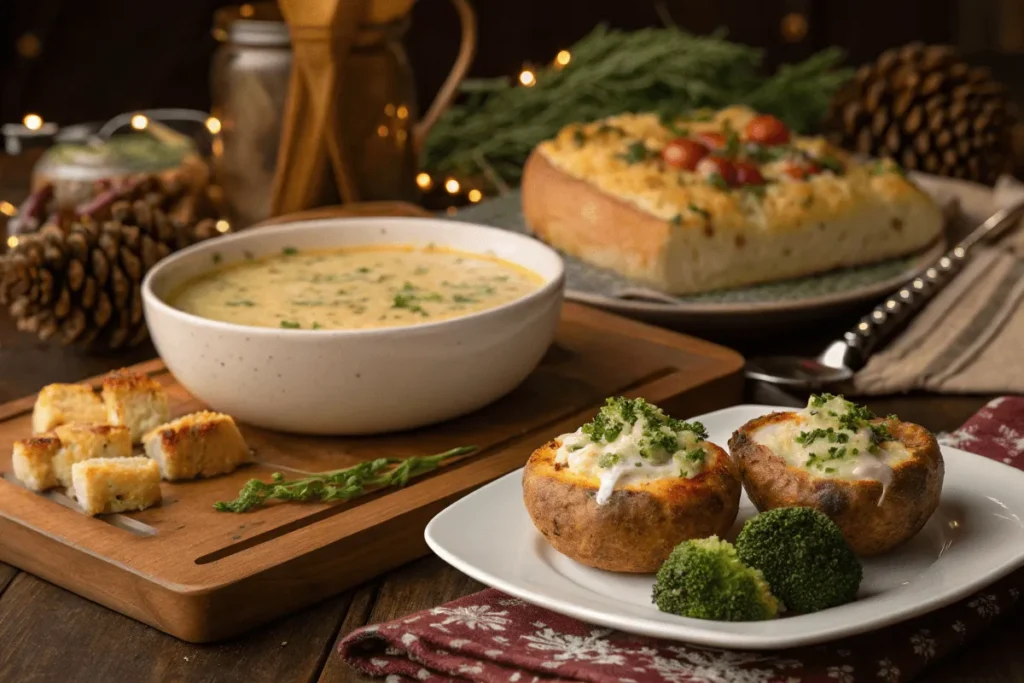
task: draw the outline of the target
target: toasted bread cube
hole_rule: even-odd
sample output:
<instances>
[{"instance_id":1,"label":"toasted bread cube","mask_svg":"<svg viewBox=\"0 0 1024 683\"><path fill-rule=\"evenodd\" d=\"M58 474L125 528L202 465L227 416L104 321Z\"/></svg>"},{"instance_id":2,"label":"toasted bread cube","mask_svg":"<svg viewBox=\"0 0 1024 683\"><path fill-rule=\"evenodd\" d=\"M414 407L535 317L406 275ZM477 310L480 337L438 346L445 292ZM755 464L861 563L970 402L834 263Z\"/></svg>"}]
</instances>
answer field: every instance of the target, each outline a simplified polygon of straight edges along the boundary
<instances>
[{"instance_id":1,"label":"toasted bread cube","mask_svg":"<svg viewBox=\"0 0 1024 683\"><path fill-rule=\"evenodd\" d=\"M47 489L57 487L60 483L54 473L53 466L53 460L61 447L61 442L57 437L50 435L44 435L14 442L12 458L13 471L16 477L28 488L34 491L43 491Z\"/></svg>"},{"instance_id":2,"label":"toasted bread cube","mask_svg":"<svg viewBox=\"0 0 1024 683\"><path fill-rule=\"evenodd\" d=\"M147 432L169 420L170 416L167 396L162 386L150 377L143 374L124 371L118 371L108 376L102 383L102 398L107 410L106 419L109 424L126 426L130 429L132 443L140 443Z\"/></svg>"},{"instance_id":3,"label":"toasted bread cube","mask_svg":"<svg viewBox=\"0 0 1024 683\"><path fill-rule=\"evenodd\" d=\"M185 416L157 428L148 433L144 439L146 455L158 462L164 479L170 480L193 479L200 476L212 476L231 472L241 465L250 461L250 451L232 417L224 414L202 411Z\"/></svg>"},{"instance_id":4,"label":"toasted bread cube","mask_svg":"<svg viewBox=\"0 0 1024 683\"><path fill-rule=\"evenodd\" d=\"M132 445L128 428L123 426L67 424L57 427L54 431L62 445L52 462L53 472L60 484L66 488L72 485L72 467L75 463L96 458L126 458L132 456Z\"/></svg>"},{"instance_id":5,"label":"toasted bread cube","mask_svg":"<svg viewBox=\"0 0 1024 683\"><path fill-rule=\"evenodd\" d=\"M99 514L142 510L161 502L159 465L151 459L142 456L122 458L97 458L75 463L71 469L74 496L85 513L91 516Z\"/></svg>"},{"instance_id":6,"label":"toasted bread cube","mask_svg":"<svg viewBox=\"0 0 1024 683\"><path fill-rule=\"evenodd\" d=\"M35 435L48 432L60 425L70 423L95 424L103 424L107 421L105 408L101 399L90 386L79 384L51 384L44 387L39 393L33 411L32 428Z\"/></svg>"}]
</instances>

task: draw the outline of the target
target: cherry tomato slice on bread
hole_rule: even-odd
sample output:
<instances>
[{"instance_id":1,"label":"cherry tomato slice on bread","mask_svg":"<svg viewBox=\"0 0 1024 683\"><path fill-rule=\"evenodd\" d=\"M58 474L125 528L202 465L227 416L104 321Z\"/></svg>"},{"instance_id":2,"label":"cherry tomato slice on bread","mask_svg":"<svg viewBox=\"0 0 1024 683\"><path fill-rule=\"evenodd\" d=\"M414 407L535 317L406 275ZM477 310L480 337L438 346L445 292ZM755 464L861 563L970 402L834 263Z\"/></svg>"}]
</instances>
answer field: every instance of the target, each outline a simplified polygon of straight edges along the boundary
<instances>
[{"instance_id":1,"label":"cherry tomato slice on bread","mask_svg":"<svg viewBox=\"0 0 1024 683\"><path fill-rule=\"evenodd\" d=\"M684 138L680 138L668 142L662 151L662 156L666 164L671 167L691 171L695 169L699 161L709 154L708 149L696 141Z\"/></svg>"},{"instance_id":2,"label":"cherry tomato slice on bread","mask_svg":"<svg viewBox=\"0 0 1024 683\"><path fill-rule=\"evenodd\" d=\"M790 132L787 126L779 119L770 115L758 115L749 121L744 130L744 138L749 141L765 145L779 145L788 143L790 139Z\"/></svg>"},{"instance_id":3,"label":"cherry tomato slice on bread","mask_svg":"<svg viewBox=\"0 0 1024 683\"><path fill-rule=\"evenodd\" d=\"M735 166L730 160L722 157L714 156L708 156L700 160L697 165L696 170L701 176L708 180L717 175L729 186L735 186L737 182L737 175Z\"/></svg>"},{"instance_id":4,"label":"cherry tomato slice on bread","mask_svg":"<svg viewBox=\"0 0 1024 683\"><path fill-rule=\"evenodd\" d=\"M795 179L800 180L805 180L811 176L821 172L821 168L815 164L811 163L802 165L798 164L790 163L782 169L786 174Z\"/></svg>"},{"instance_id":5,"label":"cherry tomato slice on bread","mask_svg":"<svg viewBox=\"0 0 1024 683\"><path fill-rule=\"evenodd\" d=\"M733 162L736 174L736 185L761 185L765 184L765 180L759 169L755 164L744 161Z\"/></svg>"},{"instance_id":6,"label":"cherry tomato slice on bread","mask_svg":"<svg viewBox=\"0 0 1024 683\"><path fill-rule=\"evenodd\" d=\"M711 150L716 150L723 149L726 145L727 139L724 133L710 131L705 132L699 132L695 134L695 137L706 147Z\"/></svg>"}]
</instances>

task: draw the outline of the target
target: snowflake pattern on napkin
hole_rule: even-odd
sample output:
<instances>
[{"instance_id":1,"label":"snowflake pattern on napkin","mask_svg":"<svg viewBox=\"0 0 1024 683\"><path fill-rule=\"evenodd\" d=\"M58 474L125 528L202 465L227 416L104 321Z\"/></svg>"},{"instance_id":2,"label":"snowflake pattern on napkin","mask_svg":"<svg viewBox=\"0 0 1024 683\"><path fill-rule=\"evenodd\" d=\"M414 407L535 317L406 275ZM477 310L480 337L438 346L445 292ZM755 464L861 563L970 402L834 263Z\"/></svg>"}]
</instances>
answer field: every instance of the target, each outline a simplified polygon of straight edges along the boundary
<instances>
[{"instance_id":1,"label":"snowflake pattern on napkin","mask_svg":"<svg viewBox=\"0 0 1024 683\"><path fill-rule=\"evenodd\" d=\"M643 637L597 627L541 609L490 588L453 602L383 624L364 627L347 636L339 645L339 654L356 669L371 676L385 677L387 682L467 680L485 683L547 683L551 681L588 681L596 683L853 683L863 681L894 683L909 681L932 663L962 646L1017 603L1024 588L1024 570L1019 570L965 600L926 615L877 631L820 645L775 652L748 652L710 648ZM993 400L959 429L939 440L947 444L1024 469L1024 396Z\"/></svg>"}]
</instances>

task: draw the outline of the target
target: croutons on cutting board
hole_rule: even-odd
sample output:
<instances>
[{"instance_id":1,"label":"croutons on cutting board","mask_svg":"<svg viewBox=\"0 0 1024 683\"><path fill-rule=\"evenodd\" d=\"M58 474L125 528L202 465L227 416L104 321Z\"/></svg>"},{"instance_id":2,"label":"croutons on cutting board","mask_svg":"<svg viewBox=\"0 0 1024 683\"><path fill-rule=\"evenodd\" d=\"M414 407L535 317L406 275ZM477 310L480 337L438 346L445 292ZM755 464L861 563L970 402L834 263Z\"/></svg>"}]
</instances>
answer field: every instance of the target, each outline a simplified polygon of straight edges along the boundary
<instances>
[{"instance_id":1,"label":"croutons on cutting board","mask_svg":"<svg viewBox=\"0 0 1024 683\"><path fill-rule=\"evenodd\" d=\"M168 398L162 386L148 375L121 370L110 374L104 379L101 392L106 411L106 422L112 425L121 425L129 428L131 443L141 443L143 437L147 432L168 421L170 417Z\"/></svg>"},{"instance_id":2,"label":"croutons on cutting board","mask_svg":"<svg viewBox=\"0 0 1024 683\"><path fill-rule=\"evenodd\" d=\"M101 514L143 510L160 502L162 498L160 487L160 471L157 463L146 457L129 457L125 458L97 458L75 463L71 468L73 493L84 513L91 516Z\"/></svg>"},{"instance_id":3,"label":"croutons on cutting board","mask_svg":"<svg viewBox=\"0 0 1024 683\"><path fill-rule=\"evenodd\" d=\"M13 445L12 463L14 475L29 489L38 492L59 486L60 483L54 472L53 463L54 458L61 448L61 442L55 435L44 435L17 441Z\"/></svg>"},{"instance_id":4,"label":"croutons on cutting board","mask_svg":"<svg viewBox=\"0 0 1024 683\"><path fill-rule=\"evenodd\" d=\"M182 417L156 428L145 435L144 444L146 454L158 463L163 477L168 480L193 479L200 476L207 477L231 472L241 465L250 461L250 451L233 418L229 415L206 411L202 411Z\"/></svg>"},{"instance_id":5,"label":"croutons on cutting board","mask_svg":"<svg viewBox=\"0 0 1024 683\"><path fill-rule=\"evenodd\" d=\"M35 435L48 432L58 426L69 423L94 424L104 424L107 420L106 410L102 400L89 386L80 384L51 384L46 386L39 392L33 409L32 428Z\"/></svg>"},{"instance_id":6,"label":"croutons on cutting board","mask_svg":"<svg viewBox=\"0 0 1024 683\"><path fill-rule=\"evenodd\" d=\"M72 483L72 466L76 463L95 458L126 458L132 456L132 445L128 428L123 426L101 425L66 424L55 428L54 433L62 445L51 461L53 473L61 486L69 487Z\"/></svg>"}]
</instances>

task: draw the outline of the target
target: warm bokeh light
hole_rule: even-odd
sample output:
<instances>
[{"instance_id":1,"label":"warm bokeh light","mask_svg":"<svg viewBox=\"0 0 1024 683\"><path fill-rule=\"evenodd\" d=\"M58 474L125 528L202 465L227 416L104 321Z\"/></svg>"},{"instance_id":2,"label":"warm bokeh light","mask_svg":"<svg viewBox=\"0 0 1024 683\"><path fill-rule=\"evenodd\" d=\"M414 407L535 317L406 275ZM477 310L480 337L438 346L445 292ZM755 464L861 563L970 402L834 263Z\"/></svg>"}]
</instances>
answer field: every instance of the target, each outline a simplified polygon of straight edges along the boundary
<instances>
[{"instance_id":1,"label":"warm bokeh light","mask_svg":"<svg viewBox=\"0 0 1024 683\"><path fill-rule=\"evenodd\" d=\"M18 237L14 236L10 236L7 240L7 244L9 248L16 248L19 243Z\"/></svg>"},{"instance_id":2,"label":"warm bokeh light","mask_svg":"<svg viewBox=\"0 0 1024 683\"><path fill-rule=\"evenodd\" d=\"M26 114L23 119L23 125L30 130L35 131L41 129L44 120L37 114Z\"/></svg>"},{"instance_id":3,"label":"warm bokeh light","mask_svg":"<svg viewBox=\"0 0 1024 683\"><path fill-rule=\"evenodd\" d=\"M431 176L428 173L422 172L416 176L416 182L419 188L423 190L428 190L432 187L433 183Z\"/></svg>"},{"instance_id":4,"label":"warm bokeh light","mask_svg":"<svg viewBox=\"0 0 1024 683\"><path fill-rule=\"evenodd\" d=\"M131 117L130 126L136 130L144 130L148 126L149 122L148 118L144 115L140 114L137 114Z\"/></svg>"},{"instance_id":5,"label":"warm bokeh light","mask_svg":"<svg viewBox=\"0 0 1024 683\"><path fill-rule=\"evenodd\" d=\"M569 64L571 60L571 53L567 50L562 50L557 53L555 60L556 64L563 67Z\"/></svg>"},{"instance_id":6,"label":"warm bokeh light","mask_svg":"<svg viewBox=\"0 0 1024 683\"><path fill-rule=\"evenodd\" d=\"M448 178L445 183L445 187L446 191L450 194L457 194L460 190L460 183L454 178Z\"/></svg>"},{"instance_id":7,"label":"warm bokeh light","mask_svg":"<svg viewBox=\"0 0 1024 683\"><path fill-rule=\"evenodd\" d=\"M15 206L11 203L6 201L0 201L0 213L9 217L14 215L17 210Z\"/></svg>"},{"instance_id":8,"label":"warm bokeh light","mask_svg":"<svg viewBox=\"0 0 1024 683\"><path fill-rule=\"evenodd\" d=\"M397 109L397 116L401 121L407 118L409 114L408 108L404 105L400 105Z\"/></svg>"},{"instance_id":9,"label":"warm bokeh light","mask_svg":"<svg viewBox=\"0 0 1024 683\"><path fill-rule=\"evenodd\" d=\"M524 69L519 75L519 81L523 86L528 87L533 87L536 83L536 77L533 71L528 69Z\"/></svg>"},{"instance_id":10,"label":"warm bokeh light","mask_svg":"<svg viewBox=\"0 0 1024 683\"><path fill-rule=\"evenodd\" d=\"M482 192L478 189L472 189L467 193L467 197L469 201L475 203L480 201L483 197Z\"/></svg>"},{"instance_id":11,"label":"warm bokeh light","mask_svg":"<svg viewBox=\"0 0 1024 683\"><path fill-rule=\"evenodd\" d=\"M247 3L239 6L239 13L241 17L246 18L252 17L255 13L253 5Z\"/></svg>"},{"instance_id":12,"label":"warm bokeh light","mask_svg":"<svg viewBox=\"0 0 1024 683\"><path fill-rule=\"evenodd\" d=\"M784 39L788 42L800 42L807 35L808 29L808 23L806 17L802 14L795 11L784 16L780 24L780 31Z\"/></svg>"},{"instance_id":13,"label":"warm bokeh light","mask_svg":"<svg viewBox=\"0 0 1024 683\"><path fill-rule=\"evenodd\" d=\"M227 233L230 229L230 224L227 220L221 219L216 221L215 228L221 233Z\"/></svg>"},{"instance_id":14,"label":"warm bokeh light","mask_svg":"<svg viewBox=\"0 0 1024 683\"><path fill-rule=\"evenodd\" d=\"M206 119L205 124L210 133L217 135L222 129L222 122L217 118L212 116Z\"/></svg>"},{"instance_id":15,"label":"warm bokeh light","mask_svg":"<svg viewBox=\"0 0 1024 683\"><path fill-rule=\"evenodd\" d=\"M377 133L379 137L387 137L389 133L389 130L387 126L382 124L377 127Z\"/></svg>"}]
</instances>

